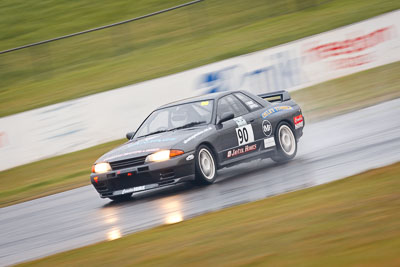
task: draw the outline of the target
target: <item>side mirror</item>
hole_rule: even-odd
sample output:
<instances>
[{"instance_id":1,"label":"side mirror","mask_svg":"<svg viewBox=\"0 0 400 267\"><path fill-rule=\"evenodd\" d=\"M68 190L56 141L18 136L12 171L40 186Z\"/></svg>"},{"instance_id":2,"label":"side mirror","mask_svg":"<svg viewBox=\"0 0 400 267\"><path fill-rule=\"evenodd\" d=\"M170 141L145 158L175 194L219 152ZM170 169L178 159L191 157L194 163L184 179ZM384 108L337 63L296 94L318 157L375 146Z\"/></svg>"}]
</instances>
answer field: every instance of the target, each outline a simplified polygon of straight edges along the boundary
<instances>
[{"instance_id":1,"label":"side mirror","mask_svg":"<svg viewBox=\"0 0 400 267\"><path fill-rule=\"evenodd\" d=\"M135 133L136 132L129 132L126 134L126 138L129 140L131 140Z\"/></svg>"},{"instance_id":2,"label":"side mirror","mask_svg":"<svg viewBox=\"0 0 400 267\"><path fill-rule=\"evenodd\" d=\"M234 118L234 114L231 112L227 112L223 113L220 119L217 124L220 124L226 121L230 120Z\"/></svg>"}]
</instances>

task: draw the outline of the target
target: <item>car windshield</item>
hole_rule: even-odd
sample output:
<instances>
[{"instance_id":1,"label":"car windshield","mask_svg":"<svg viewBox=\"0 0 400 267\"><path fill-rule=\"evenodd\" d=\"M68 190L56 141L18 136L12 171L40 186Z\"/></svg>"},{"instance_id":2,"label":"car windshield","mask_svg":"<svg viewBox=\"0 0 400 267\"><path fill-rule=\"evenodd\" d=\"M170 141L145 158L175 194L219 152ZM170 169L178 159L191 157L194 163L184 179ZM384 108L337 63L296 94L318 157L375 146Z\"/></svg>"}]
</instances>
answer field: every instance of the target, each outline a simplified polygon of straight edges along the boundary
<instances>
[{"instance_id":1,"label":"car windshield","mask_svg":"<svg viewBox=\"0 0 400 267\"><path fill-rule=\"evenodd\" d=\"M206 101L202 101L189 103L168 107L154 111L144 122L140 127L136 133L134 137L141 137L163 132L192 127L198 125L211 123L213 104L213 100L208 100Z\"/></svg>"}]
</instances>

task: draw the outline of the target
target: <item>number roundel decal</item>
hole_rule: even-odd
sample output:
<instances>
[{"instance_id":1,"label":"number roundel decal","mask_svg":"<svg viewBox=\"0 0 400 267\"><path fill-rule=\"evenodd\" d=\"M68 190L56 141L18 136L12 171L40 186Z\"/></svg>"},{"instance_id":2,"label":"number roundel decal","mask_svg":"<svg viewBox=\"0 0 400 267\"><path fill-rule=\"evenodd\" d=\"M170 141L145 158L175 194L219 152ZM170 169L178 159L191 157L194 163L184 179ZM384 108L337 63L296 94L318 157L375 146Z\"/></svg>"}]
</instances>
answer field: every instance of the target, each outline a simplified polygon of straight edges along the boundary
<instances>
[{"instance_id":1,"label":"number roundel decal","mask_svg":"<svg viewBox=\"0 0 400 267\"><path fill-rule=\"evenodd\" d=\"M272 131L272 127L271 123L267 120L264 120L262 123L262 129L265 136L269 137L271 135Z\"/></svg>"},{"instance_id":2,"label":"number roundel decal","mask_svg":"<svg viewBox=\"0 0 400 267\"><path fill-rule=\"evenodd\" d=\"M236 128L237 137L238 141L238 145L243 145L249 143L254 142L254 138L253 129L251 124L248 124L241 127Z\"/></svg>"}]
</instances>

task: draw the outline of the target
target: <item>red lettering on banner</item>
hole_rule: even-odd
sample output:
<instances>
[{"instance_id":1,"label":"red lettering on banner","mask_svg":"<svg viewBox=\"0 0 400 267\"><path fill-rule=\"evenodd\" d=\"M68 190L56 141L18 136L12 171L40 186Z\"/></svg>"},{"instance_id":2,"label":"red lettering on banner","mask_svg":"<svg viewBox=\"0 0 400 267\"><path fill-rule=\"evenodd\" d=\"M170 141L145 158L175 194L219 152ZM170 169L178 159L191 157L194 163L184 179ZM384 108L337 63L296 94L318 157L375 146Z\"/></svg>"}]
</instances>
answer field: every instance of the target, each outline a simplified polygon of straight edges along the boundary
<instances>
[{"instance_id":1,"label":"red lettering on banner","mask_svg":"<svg viewBox=\"0 0 400 267\"><path fill-rule=\"evenodd\" d=\"M338 69L353 67L359 66L371 62L371 61L368 55L359 55L361 56L357 56L348 58L338 59L333 61L332 64L333 68Z\"/></svg>"},{"instance_id":2,"label":"red lettering on banner","mask_svg":"<svg viewBox=\"0 0 400 267\"><path fill-rule=\"evenodd\" d=\"M382 28L368 34L354 38L341 41L333 42L317 46L307 50L306 52L311 54L313 60L318 60L325 59L331 57L350 54L363 51L364 50L377 45L392 38L390 32L393 26Z\"/></svg>"}]
</instances>

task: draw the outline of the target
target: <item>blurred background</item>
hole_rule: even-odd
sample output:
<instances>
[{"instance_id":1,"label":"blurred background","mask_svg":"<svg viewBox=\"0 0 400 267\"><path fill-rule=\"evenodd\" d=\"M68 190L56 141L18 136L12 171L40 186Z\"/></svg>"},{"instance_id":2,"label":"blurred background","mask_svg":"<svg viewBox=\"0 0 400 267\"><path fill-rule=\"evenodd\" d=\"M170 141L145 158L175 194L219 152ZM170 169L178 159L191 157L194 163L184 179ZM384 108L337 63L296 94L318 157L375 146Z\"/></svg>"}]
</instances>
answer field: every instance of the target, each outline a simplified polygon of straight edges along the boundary
<instances>
[{"instance_id":1,"label":"blurred background","mask_svg":"<svg viewBox=\"0 0 400 267\"><path fill-rule=\"evenodd\" d=\"M352 23L399 8L398 2L387 0L348 1L312 0L287 0L283 1L257 0L251 1L229 0L206 0L189 6L125 24L85 34L8 53L0 54L0 117L31 109L163 76L224 59L285 43ZM184 0L158 1L131 1L127 0L111 1L40 1L6 0L0 2L0 21L3 26L0 33L0 51L50 39L144 15L188 2Z\"/></svg>"},{"instance_id":2,"label":"blurred background","mask_svg":"<svg viewBox=\"0 0 400 267\"><path fill-rule=\"evenodd\" d=\"M236 0L113 0L46 0L42 1L2 0L0 4L0 153L0 226L0 259L13 263L59 251L107 239L112 240L156 224L174 224L200 214L323 183L398 161L399 126L395 119L399 111L400 85L399 0L254 0L250 1ZM232 89L247 89L257 93L287 89L305 114L306 127L298 157L290 165L278 166L268 162L255 162L222 172L221 181L207 189L192 187L139 196L137 202L118 205L99 199L93 188L87 187L92 163L104 153L125 142L125 132L133 130L157 105L196 94ZM186 264L191 263L193 250L205 256L211 244L213 258L236 264L255 250L259 255L245 264L261 263L272 254L280 266L288 247L308 264L315 255L315 265L341 263L343 254L350 263L376 256L378 265L397 257L398 237L398 176L400 168L398 164L358 176L353 180L329 184L324 190L282 196L284 205L275 205L276 198L238 207L221 216L216 212L198 219L197 226L177 227L171 232L160 230L166 238L149 238L161 242L151 247L163 247L165 255L175 255L170 240L185 238L181 250L188 250ZM89 253L99 266L108 261L123 261L97 249L81 252L85 261ZM143 257L154 263L161 259L144 247ZM124 250L126 259L141 261L140 257L132 259L134 249ZM353 112L382 103L377 109L364 110L363 117ZM68 255L57 264L68 264L73 261ZM190 233L198 232L202 241L197 236L181 233L185 230ZM229 243L236 251L228 247L227 252L220 248ZM272 253L266 256L266 239ZM122 241L116 255L127 246ZM213 243L218 235L228 238ZM235 226L220 229L221 223ZM337 119L339 115L347 115L346 120ZM289 265L295 265L296 261L285 261ZM64 194L56 194L80 187ZM192 244L201 246L192 250ZM35 202L21 203L38 198ZM84 262L79 258L76 265Z\"/></svg>"}]
</instances>

